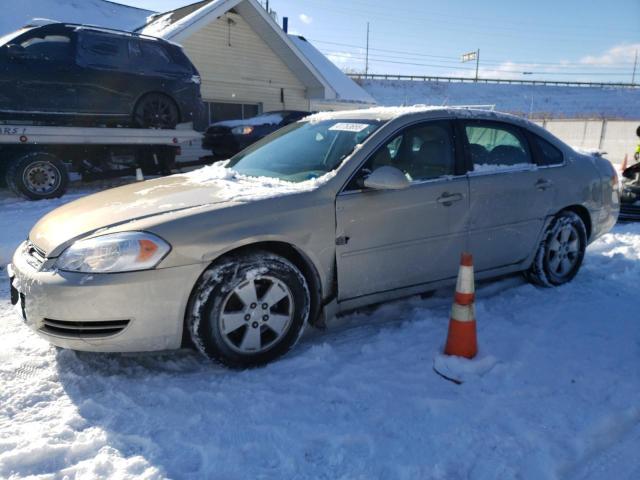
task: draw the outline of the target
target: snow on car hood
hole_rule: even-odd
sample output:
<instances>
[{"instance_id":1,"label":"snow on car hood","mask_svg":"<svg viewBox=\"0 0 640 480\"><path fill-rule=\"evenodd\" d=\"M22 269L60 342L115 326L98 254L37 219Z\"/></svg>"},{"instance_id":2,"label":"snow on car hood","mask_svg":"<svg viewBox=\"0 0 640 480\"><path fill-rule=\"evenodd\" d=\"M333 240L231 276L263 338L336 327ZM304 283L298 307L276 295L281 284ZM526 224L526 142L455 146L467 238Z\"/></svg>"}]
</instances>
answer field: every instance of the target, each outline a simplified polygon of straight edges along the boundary
<instances>
[{"instance_id":1,"label":"snow on car hood","mask_svg":"<svg viewBox=\"0 0 640 480\"><path fill-rule=\"evenodd\" d=\"M190 172L128 185L87 196L67 204L51 212L38 221L29 234L29 239L39 248L51 256L58 256L59 247L71 241L93 233L99 230L152 216L194 208L211 206L224 207L312 190L318 187L333 177L335 173L330 173L318 178L298 183L288 182L273 178L244 176L224 167L222 162Z\"/></svg>"}]
</instances>

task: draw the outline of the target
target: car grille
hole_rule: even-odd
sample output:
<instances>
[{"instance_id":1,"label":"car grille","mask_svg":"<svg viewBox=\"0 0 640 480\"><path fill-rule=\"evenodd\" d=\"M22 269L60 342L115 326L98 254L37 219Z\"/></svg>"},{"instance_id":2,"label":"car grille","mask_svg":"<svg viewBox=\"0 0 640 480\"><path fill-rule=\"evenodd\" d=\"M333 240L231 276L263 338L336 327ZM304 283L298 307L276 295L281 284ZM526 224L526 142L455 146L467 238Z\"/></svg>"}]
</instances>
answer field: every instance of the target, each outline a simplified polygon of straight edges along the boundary
<instances>
[{"instance_id":1,"label":"car grille","mask_svg":"<svg viewBox=\"0 0 640 480\"><path fill-rule=\"evenodd\" d=\"M40 270L46 259L46 253L33 244L32 242L28 241L25 246L24 253L26 262L31 266L37 270Z\"/></svg>"},{"instance_id":2,"label":"car grille","mask_svg":"<svg viewBox=\"0 0 640 480\"><path fill-rule=\"evenodd\" d=\"M66 321L49 319L45 318L44 323L40 330L44 333L61 337L76 338L104 338L116 335L124 330L130 322L129 320L95 321L96 322L76 321Z\"/></svg>"},{"instance_id":3,"label":"car grille","mask_svg":"<svg viewBox=\"0 0 640 480\"><path fill-rule=\"evenodd\" d=\"M206 135L223 135L230 134L232 130L228 127L221 127L211 126L213 127L209 127L206 131Z\"/></svg>"}]
</instances>

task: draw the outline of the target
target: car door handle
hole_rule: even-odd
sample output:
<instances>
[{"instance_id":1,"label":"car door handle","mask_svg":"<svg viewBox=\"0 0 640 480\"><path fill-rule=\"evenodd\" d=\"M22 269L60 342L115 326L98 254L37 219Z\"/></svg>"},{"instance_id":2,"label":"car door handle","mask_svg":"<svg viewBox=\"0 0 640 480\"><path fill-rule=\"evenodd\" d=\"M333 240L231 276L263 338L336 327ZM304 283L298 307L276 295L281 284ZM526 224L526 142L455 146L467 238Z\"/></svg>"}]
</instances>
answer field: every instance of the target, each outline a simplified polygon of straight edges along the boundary
<instances>
[{"instance_id":1,"label":"car door handle","mask_svg":"<svg viewBox=\"0 0 640 480\"><path fill-rule=\"evenodd\" d=\"M446 206L450 206L455 202L461 201L464 197L462 195L457 193L453 194L450 194L446 192L441 195L441 196L437 198L437 202L442 205Z\"/></svg>"},{"instance_id":2,"label":"car door handle","mask_svg":"<svg viewBox=\"0 0 640 480\"><path fill-rule=\"evenodd\" d=\"M543 191L547 190L553 186L553 182L549 180L544 179L540 179L535 185L538 190Z\"/></svg>"}]
</instances>

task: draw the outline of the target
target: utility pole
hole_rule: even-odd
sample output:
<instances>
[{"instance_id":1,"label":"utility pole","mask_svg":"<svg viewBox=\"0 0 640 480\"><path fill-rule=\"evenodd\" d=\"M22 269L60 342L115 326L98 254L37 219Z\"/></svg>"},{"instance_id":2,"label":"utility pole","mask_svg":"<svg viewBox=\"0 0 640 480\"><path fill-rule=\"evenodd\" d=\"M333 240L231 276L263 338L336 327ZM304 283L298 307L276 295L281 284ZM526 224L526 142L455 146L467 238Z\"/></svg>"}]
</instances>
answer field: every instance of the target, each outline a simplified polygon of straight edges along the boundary
<instances>
[{"instance_id":1,"label":"utility pole","mask_svg":"<svg viewBox=\"0 0 640 480\"><path fill-rule=\"evenodd\" d=\"M475 78L475 82L478 82L479 65L480 55L480 49L478 49L476 53L476 65Z\"/></svg>"},{"instance_id":2,"label":"utility pole","mask_svg":"<svg viewBox=\"0 0 640 480\"><path fill-rule=\"evenodd\" d=\"M637 66L638 58L638 50L636 50L635 53L634 65L633 69L632 78L632 82L631 80L632 86L635 82L635 78Z\"/></svg>"},{"instance_id":3,"label":"utility pole","mask_svg":"<svg viewBox=\"0 0 640 480\"><path fill-rule=\"evenodd\" d=\"M365 70L365 78L368 74L369 68L369 46L370 28L370 24L371 23L367 22L367 28L366 45L366 49Z\"/></svg>"}]
</instances>

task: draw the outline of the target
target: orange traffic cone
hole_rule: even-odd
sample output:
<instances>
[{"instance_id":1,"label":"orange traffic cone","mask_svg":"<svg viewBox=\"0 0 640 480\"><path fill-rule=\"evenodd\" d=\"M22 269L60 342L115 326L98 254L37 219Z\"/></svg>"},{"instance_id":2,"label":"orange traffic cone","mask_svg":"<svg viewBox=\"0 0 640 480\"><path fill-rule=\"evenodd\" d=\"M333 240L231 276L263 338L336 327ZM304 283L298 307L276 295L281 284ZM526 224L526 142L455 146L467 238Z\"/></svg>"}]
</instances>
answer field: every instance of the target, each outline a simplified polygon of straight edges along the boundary
<instances>
[{"instance_id":1,"label":"orange traffic cone","mask_svg":"<svg viewBox=\"0 0 640 480\"><path fill-rule=\"evenodd\" d=\"M621 170L623 173L625 169L626 171L628 164L628 154L625 154L625 155L621 168Z\"/></svg>"},{"instance_id":2,"label":"orange traffic cone","mask_svg":"<svg viewBox=\"0 0 640 480\"><path fill-rule=\"evenodd\" d=\"M474 275L473 262L472 255L468 253L462 253L461 262L458 276L454 302L451 312L447 341L444 352L447 355L465 357L470 359L476 356L478 351L477 340L474 302L475 298Z\"/></svg>"}]
</instances>

